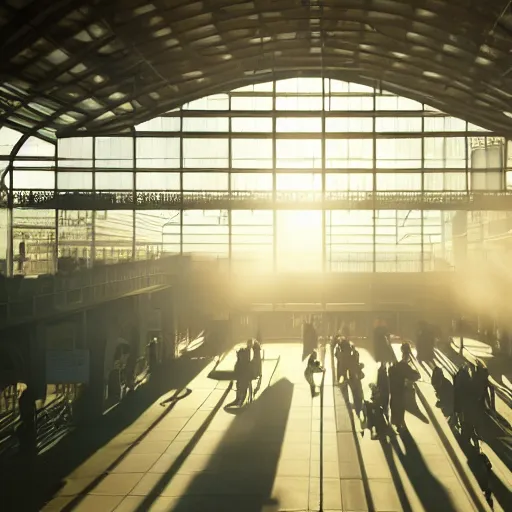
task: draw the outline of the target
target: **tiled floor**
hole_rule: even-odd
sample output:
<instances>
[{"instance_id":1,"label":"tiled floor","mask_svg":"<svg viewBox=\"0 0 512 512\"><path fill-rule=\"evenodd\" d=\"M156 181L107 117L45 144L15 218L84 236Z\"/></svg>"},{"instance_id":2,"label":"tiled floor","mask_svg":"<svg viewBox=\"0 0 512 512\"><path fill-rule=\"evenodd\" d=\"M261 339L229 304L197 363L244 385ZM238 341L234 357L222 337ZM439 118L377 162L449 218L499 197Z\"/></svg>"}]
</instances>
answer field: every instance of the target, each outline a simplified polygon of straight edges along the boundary
<instances>
[{"instance_id":1,"label":"tiled floor","mask_svg":"<svg viewBox=\"0 0 512 512\"><path fill-rule=\"evenodd\" d=\"M326 357L327 370L324 383L323 434L323 479L320 481L320 397L312 398L303 376L302 347L296 344L266 345L263 386L255 401L242 410L224 408L235 398L228 382L209 379L210 365L190 383L192 393L168 412L159 404L167 397L162 397L142 417L70 475L66 484L44 511L72 510L83 512L218 512L266 512L319 510L321 504L325 512L363 512L369 510L368 499L377 512L395 512L406 509L405 498L414 511L431 510L424 506L426 490L420 490L419 480L445 491L436 497L453 495L454 507L442 508L443 512L468 512L472 509L450 464L430 425L415 419L409 421L415 443L406 445L399 439L388 444L354 434L352 413L338 387L333 390L329 351ZM372 361L369 354L361 351L368 379L372 378ZM227 367L234 362L232 356L222 364ZM435 477L424 468L435 468ZM115 465L111 462L125 453Z\"/></svg>"}]
</instances>

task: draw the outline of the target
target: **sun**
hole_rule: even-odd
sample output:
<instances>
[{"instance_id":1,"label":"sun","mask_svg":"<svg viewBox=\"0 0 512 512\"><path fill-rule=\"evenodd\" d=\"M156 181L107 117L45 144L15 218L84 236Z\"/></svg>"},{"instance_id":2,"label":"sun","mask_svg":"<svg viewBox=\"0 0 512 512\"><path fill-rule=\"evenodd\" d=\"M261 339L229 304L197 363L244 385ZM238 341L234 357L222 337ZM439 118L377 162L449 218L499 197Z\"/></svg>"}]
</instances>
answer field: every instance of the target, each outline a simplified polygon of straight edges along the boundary
<instances>
[{"instance_id":1,"label":"sun","mask_svg":"<svg viewBox=\"0 0 512 512\"><path fill-rule=\"evenodd\" d=\"M322 270L322 214L320 210L294 210L292 211L279 211L277 217L277 265L279 271L306 271L317 272Z\"/></svg>"}]
</instances>

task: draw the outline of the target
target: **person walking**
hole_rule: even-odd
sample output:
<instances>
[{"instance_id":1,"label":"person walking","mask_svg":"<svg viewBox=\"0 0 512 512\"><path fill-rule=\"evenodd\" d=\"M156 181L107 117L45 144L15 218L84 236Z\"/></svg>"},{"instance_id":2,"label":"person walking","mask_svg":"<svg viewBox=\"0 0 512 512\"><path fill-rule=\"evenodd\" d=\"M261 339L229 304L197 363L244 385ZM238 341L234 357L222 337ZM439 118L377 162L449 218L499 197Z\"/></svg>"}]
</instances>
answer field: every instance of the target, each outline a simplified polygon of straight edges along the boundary
<instances>
[{"instance_id":1,"label":"person walking","mask_svg":"<svg viewBox=\"0 0 512 512\"><path fill-rule=\"evenodd\" d=\"M342 337L336 345L334 353L336 360L336 372L337 382L340 383L340 380L343 376L343 382L346 382L348 379L348 375L351 364L351 360L353 349L351 344L346 337Z\"/></svg>"},{"instance_id":2,"label":"person walking","mask_svg":"<svg viewBox=\"0 0 512 512\"><path fill-rule=\"evenodd\" d=\"M407 343L403 343L401 348L402 356L401 360L395 363L390 367L389 372L390 398L391 420L392 424L396 427L399 432L406 429L405 418L405 414L407 398L407 386L420 379L420 374L409 365L411 354L411 346Z\"/></svg>"}]
</instances>

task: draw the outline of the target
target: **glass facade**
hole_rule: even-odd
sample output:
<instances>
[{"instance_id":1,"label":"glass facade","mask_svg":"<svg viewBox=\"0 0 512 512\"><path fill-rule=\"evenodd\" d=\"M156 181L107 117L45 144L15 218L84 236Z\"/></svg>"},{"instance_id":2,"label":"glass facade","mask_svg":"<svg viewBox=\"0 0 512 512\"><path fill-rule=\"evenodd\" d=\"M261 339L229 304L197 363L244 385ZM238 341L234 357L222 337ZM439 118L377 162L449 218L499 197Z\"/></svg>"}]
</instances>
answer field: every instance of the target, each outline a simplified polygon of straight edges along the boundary
<instances>
[{"instance_id":1,"label":"glass facade","mask_svg":"<svg viewBox=\"0 0 512 512\"><path fill-rule=\"evenodd\" d=\"M79 260L82 265L110 263L126 259L156 257L164 253L201 255L226 261L232 269L289 272L416 272L450 268L453 264L452 221L457 212L431 209L378 209L337 209L331 200L326 207L325 200L344 194L392 194L464 193L507 190L512 177L508 171L509 143L499 136L423 104L370 87L331 79L297 78L247 86L187 103L182 107L136 126L131 133L58 139L57 145L29 138L13 160L13 172L5 174L5 184L13 195L27 193L56 198L59 194L114 194L117 207L100 211L92 204L89 210L14 208L11 219L4 209L1 218L3 254L8 254L12 236L13 262L20 260L21 242L25 242L25 262L18 271L35 274L54 271L59 258ZM0 164L6 169L10 153L20 135L4 127L0 133ZM259 208L212 204L216 198L237 195L263 198ZM178 205L170 209L157 205L163 193L198 199L195 207ZM121 199L135 196L153 199L154 209L120 208ZM294 205L278 203L284 196Z\"/></svg>"}]
</instances>

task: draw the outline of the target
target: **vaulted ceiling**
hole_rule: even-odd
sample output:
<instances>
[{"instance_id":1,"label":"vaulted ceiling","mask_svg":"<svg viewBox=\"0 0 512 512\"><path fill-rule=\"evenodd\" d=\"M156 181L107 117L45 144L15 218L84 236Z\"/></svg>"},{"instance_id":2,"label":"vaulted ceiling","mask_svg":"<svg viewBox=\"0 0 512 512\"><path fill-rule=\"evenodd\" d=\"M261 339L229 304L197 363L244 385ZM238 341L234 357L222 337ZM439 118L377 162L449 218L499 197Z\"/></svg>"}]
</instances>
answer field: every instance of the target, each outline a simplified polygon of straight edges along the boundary
<instances>
[{"instance_id":1,"label":"vaulted ceiling","mask_svg":"<svg viewBox=\"0 0 512 512\"><path fill-rule=\"evenodd\" d=\"M0 7L0 125L48 139L87 131L91 133L116 133L176 107L186 101L249 83L300 75L332 77L376 86L421 101L450 114L503 134L512 134L512 0L98 0L4 0Z\"/></svg>"}]
</instances>

